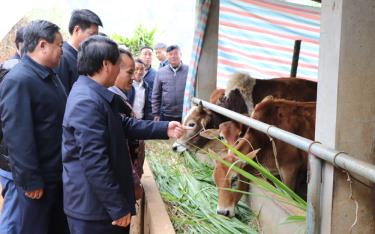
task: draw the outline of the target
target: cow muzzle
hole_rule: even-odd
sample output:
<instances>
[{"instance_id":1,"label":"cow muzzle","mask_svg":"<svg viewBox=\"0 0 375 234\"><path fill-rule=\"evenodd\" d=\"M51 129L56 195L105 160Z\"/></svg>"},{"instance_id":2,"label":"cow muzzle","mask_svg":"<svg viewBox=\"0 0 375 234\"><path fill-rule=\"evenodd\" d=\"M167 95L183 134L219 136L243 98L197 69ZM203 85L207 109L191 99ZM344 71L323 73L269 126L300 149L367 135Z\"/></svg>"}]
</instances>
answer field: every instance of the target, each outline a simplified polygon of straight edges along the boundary
<instances>
[{"instance_id":1,"label":"cow muzzle","mask_svg":"<svg viewBox=\"0 0 375 234\"><path fill-rule=\"evenodd\" d=\"M177 142L174 142L172 146L172 149L174 152L181 153L187 150L186 147L181 144Z\"/></svg>"},{"instance_id":2,"label":"cow muzzle","mask_svg":"<svg viewBox=\"0 0 375 234\"><path fill-rule=\"evenodd\" d=\"M226 216L227 217L232 217L236 214L234 214L234 210L232 209L217 209L217 214Z\"/></svg>"}]
</instances>

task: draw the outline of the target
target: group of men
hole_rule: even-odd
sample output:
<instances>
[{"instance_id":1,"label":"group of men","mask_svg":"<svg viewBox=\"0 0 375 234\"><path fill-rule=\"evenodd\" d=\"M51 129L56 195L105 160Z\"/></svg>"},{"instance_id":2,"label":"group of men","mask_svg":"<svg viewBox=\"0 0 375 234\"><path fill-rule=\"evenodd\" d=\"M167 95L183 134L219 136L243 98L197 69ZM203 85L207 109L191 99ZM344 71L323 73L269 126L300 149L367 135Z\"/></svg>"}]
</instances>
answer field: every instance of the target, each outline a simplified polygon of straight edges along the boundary
<instances>
[{"instance_id":1,"label":"group of men","mask_svg":"<svg viewBox=\"0 0 375 234\"><path fill-rule=\"evenodd\" d=\"M147 83L150 90L148 93L149 108L145 111L147 112L146 119L153 119L157 121L162 120L166 120L168 121L173 120L181 122L182 117L183 101L184 94L187 76L188 74L188 66L182 63L181 58L181 49L176 45L171 45L167 47L164 43L157 43L154 48L156 53L156 56L160 62L158 71L151 67L152 62L153 50L151 47L147 46L141 48L140 53L140 59L146 64L146 72L143 79Z\"/></svg>"},{"instance_id":2,"label":"group of men","mask_svg":"<svg viewBox=\"0 0 375 234\"><path fill-rule=\"evenodd\" d=\"M179 137L184 130L179 122L182 118L176 112L181 112L177 98L183 97L187 71L187 66L182 64L180 49L176 46L171 46L166 49L168 64L154 72L145 56L152 48L142 48L141 56L148 68L143 81L151 83L152 119L162 121L140 120L119 115L118 106L120 96L109 90L118 79L134 75L134 60L129 52L121 52L115 42L105 36L98 36L98 27L103 25L100 18L92 11L86 9L73 11L69 25L70 40L64 42L58 26L45 20L32 21L24 28L18 50L24 52L18 63L4 76L0 85L0 107L2 144L0 161L10 161L1 164L0 177L4 201L0 224L0 233L91 233L128 233L131 216L135 214L135 202L131 161L128 150L127 139L163 139Z\"/></svg>"}]
</instances>

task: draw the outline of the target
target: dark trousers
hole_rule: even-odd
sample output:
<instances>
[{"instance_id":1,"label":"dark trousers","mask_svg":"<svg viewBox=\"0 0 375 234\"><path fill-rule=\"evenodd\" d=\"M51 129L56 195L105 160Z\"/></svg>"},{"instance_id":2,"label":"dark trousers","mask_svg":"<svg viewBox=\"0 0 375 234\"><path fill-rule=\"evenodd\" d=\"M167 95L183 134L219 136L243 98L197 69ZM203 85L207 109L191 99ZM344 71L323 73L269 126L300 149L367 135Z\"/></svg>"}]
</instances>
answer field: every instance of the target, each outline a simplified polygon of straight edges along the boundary
<instances>
[{"instance_id":1,"label":"dark trousers","mask_svg":"<svg viewBox=\"0 0 375 234\"><path fill-rule=\"evenodd\" d=\"M182 119L182 117L174 117L166 116L162 114L161 115L160 120L163 121L176 121L181 123Z\"/></svg>"},{"instance_id":2,"label":"dark trousers","mask_svg":"<svg viewBox=\"0 0 375 234\"><path fill-rule=\"evenodd\" d=\"M111 224L112 220L104 221L90 221L78 219L68 216L67 218L69 226L69 228L72 234L128 234L130 229L130 224L128 227L124 228L118 226L114 226Z\"/></svg>"},{"instance_id":3,"label":"dark trousers","mask_svg":"<svg viewBox=\"0 0 375 234\"><path fill-rule=\"evenodd\" d=\"M17 196L19 207L19 211L20 219L22 224L21 228L20 233L25 234L65 234L69 233L67 221L63 209L63 199L62 182L46 184L44 188L44 192L43 196L39 199L31 199L25 196L25 192L17 186Z\"/></svg>"}]
</instances>

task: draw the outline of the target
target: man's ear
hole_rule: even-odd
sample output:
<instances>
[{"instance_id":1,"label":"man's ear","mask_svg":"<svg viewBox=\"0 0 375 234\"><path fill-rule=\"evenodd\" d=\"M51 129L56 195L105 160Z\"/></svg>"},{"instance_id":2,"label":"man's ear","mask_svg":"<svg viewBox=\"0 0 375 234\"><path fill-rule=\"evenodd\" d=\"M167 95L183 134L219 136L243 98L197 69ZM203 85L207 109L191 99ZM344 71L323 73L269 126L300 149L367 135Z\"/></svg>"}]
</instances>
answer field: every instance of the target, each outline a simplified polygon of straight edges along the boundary
<instances>
[{"instance_id":1,"label":"man's ear","mask_svg":"<svg viewBox=\"0 0 375 234\"><path fill-rule=\"evenodd\" d=\"M106 71L107 72L109 68L109 61L107 60L103 60L103 63L102 61L104 71Z\"/></svg>"},{"instance_id":2,"label":"man's ear","mask_svg":"<svg viewBox=\"0 0 375 234\"><path fill-rule=\"evenodd\" d=\"M80 26L79 25L75 25L77 26L74 26L73 31L73 33L76 33L81 30Z\"/></svg>"},{"instance_id":3,"label":"man's ear","mask_svg":"<svg viewBox=\"0 0 375 234\"><path fill-rule=\"evenodd\" d=\"M46 47L47 43L47 41L43 39L41 39L40 41L39 39L38 46L43 49Z\"/></svg>"}]
</instances>

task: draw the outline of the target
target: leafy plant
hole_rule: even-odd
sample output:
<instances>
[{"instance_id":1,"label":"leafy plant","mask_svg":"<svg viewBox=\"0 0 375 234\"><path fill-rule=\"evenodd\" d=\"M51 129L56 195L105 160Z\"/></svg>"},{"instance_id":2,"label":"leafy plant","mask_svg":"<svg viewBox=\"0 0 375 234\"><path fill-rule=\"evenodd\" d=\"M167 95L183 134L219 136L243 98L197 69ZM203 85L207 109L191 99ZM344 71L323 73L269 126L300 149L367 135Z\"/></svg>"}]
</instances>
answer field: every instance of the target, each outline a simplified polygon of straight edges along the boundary
<instances>
[{"instance_id":1,"label":"leafy plant","mask_svg":"<svg viewBox=\"0 0 375 234\"><path fill-rule=\"evenodd\" d=\"M132 37L125 37L118 34L114 34L110 37L115 41L120 44L122 44L129 48L133 55L138 56L140 48L144 46L148 46L152 47L154 43L154 37L156 30L155 28L151 30L148 30L147 28L140 24L141 25L138 25Z\"/></svg>"},{"instance_id":2,"label":"leafy plant","mask_svg":"<svg viewBox=\"0 0 375 234\"><path fill-rule=\"evenodd\" d=\"M256 233L256 218L250 212L244 203L240 202L236 209L237 218L228 218L224 216L216 214L217 198L216 188L212 179L212 168L205 164L199 161L189 153L185 153L182 157L170 151L170 146L163 142L157 141L147 142L147 160L149 163L159 187L163 200L169 205L167 209L177 234L178 233ZM249 221L252 225L247 224Z\"/></svg>"},{"instance_id":3,"label":"leafy plant","mask_svg":"<svg viewBox=\"0 0 375 234\"><path fill-rule=\"evenodd\" d=\"M230 163L218 156L215 152L211 151L209 153L210 156L240 174L246 178L250 181L256 186L277 195L280 199L277 201L284 203L292 205L300 209L305 215L293 215L287 218L286 222L305 222L306 218L305 213L306 215L307 204L305 200L304 200L292 190L283 183L273 175L264 167L238 151L233 147L227 144L227 143L216 138L219 141L223 144L237 156L240 160L245 162L256 170L261 173L261 175L267 179L272 182L272 184L265 181ZM232 189L226 189L233 192L240 192L245 194L249 194L251 193Z\"/></svg>"}]
</instances>

